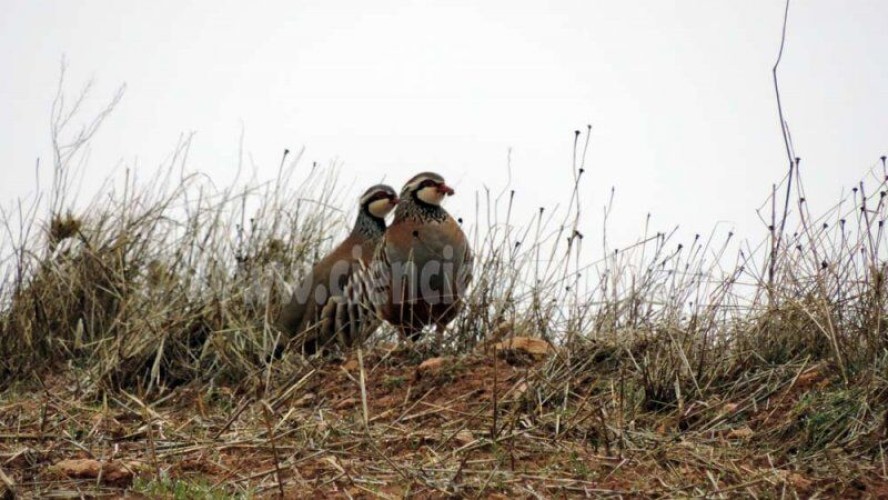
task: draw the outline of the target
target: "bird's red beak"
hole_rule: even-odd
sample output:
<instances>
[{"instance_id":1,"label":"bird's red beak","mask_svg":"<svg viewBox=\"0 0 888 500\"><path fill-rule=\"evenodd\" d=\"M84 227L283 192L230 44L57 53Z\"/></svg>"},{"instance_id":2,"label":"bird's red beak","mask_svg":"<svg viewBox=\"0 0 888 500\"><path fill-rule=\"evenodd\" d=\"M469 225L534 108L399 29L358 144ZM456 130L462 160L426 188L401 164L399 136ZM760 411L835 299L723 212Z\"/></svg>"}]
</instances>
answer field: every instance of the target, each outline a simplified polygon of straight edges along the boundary
<instances>
[{"instance_id":1,"label":"bird's red beak","mask_svg":"<svg viewBox=\"0 0 888 500\"><path fill-rule=\"evenodd\" d=\"M392 197L391 197L389 201L392 206L394 206L400 203L400 199L396 196Z\"/></svg>"},{"instance_id":2,"label":"bird's red beak","mask_svg":"<svg viewBox=\"0 0 888 500\"><path fill-rule=\"evenodd\" d=\"M438 191L441 193L449 196L454 194L455 192L452 188L448 186L444 183L440 183L437 187Z\"/></svg>"}]
</instances>

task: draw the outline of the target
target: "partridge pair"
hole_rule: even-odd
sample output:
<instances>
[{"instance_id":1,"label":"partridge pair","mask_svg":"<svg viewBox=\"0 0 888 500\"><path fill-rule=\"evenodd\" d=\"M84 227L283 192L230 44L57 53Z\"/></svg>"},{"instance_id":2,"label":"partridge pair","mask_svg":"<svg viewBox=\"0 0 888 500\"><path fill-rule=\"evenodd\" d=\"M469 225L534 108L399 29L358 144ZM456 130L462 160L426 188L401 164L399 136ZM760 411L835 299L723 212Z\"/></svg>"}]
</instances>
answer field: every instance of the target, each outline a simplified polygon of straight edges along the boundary
<instances>
[{"instance_id":1,"label":"partridge pair","mask_svg":"<svg viewBox=\"0 0 888 500\"><path fill-rule=\"evenodd\" d=\"M324 294L317 292L319 299L309 303L310 308L300 305L296 294L285 312L285 329L297 333L305 331L315 344L335 339L348 345L363 341L385 320L397 328L403 337L417 341L426 325L434 325L439 335L462 307L462 298L472 278L472 251L460 226L441 205L442 200L455 193L437 173L425 172L415 176L402 187L399 199L387 191L388 205L379 205L374 219L376 231L356 234L357 226L362 223L361 214L351 236L313 269L314 282L305 283L299 288L320 289L321 281L330 281L332 275L328 270L336 266L349 269L339 277L337 293ZM387 229L384 224L385 215L396 205L394 219ZM360 258L349 258L348 249L360 247ZM362 198L362 212L372 213L364 208L365 200L371 197L372 187ZM373 248L371 258L367 248ZM335 264L347 260L348 264Z\"/></svg>"}]
</instances>

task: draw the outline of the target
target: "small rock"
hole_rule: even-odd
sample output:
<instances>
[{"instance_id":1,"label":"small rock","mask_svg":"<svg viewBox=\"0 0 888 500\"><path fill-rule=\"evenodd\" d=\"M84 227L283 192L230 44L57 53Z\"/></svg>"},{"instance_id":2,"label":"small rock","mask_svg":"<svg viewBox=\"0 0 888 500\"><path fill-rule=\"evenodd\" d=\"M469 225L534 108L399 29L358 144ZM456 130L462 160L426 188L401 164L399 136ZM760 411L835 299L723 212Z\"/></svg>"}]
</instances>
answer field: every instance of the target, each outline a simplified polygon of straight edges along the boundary
<instances>
[{"instance_id":1,"label":"small rock","mask_svg":"<svg viewBox=\"0 0 888 500\"><path fill-rule=\"evenodd\" d=\"M775 470L776 474L781 480L790 484L795 488L799 490L807 490L813 485L813 481L796 472L780 469Z\"/></svg>"},{"instance_id":2,"label":"small rock","mask_svg":"<svg viewBox=\"0 0 888 500\"><path fill-rule=\"evenodd\" d=\"M421 363L418 367L418 372L431 372L439 370L447 364L449 360L443 357L435 357L426 360Z\"/></svg>"},{"instance_id":3,"label":"small rock","mask_svg":"<svg viewBox=\"0 0 888 500\"><path fill-rule=\"evenodd\" d=\"M722 412L725 414L732 414L736 412L739 407L739 405L735 403L725 403L722 408Z\"/></svg>"},{"instance_id":4,"label":"small rock","mask_svg":"<svg viewBox=\"0 0 888 500\"><path fill-rule=\"evenodd\" d=\"M463 446L470 444L476 441L476 440L472 432L466 429L462 429L454 436L454 440Z\"/></svg>"},{"instance_id":5,"label":"small rock","mask_svg":"<svg viewBox=\"0 0 888 500\"><path fill-rule=\"evenodd\" d=\"M51 470L61 476L73 479L97 479L101 476L102 483L120 486L127 486L131 484L134 476L133 471L122 463L114 461L110 462L101 462L97 460L89 459L69 459L58 462L51 467Z\"/></svg>"},{"instance_id":6,"label":"small rock","mask_svg":"<svg viewBox=\"0 0 888 500\"><path fill-rule=\"evenodd\" d=\"M730 430L728 434L728 438L739 439L748 439L754 435L754 431L747 426L743 427L735 428Z\"/></svg>"},{"instance_id":7,"label":"small rock","mask_svg":"<svg viewBox=\"0 0 888 500\"><path fill-rule=\"evenodd\" d=\"M807 490L812 486L813 482L812 480L806 478L800 474L796 473L790 473L788 477L788 481L796 488L802 490Z\"/></svg>"},{"instance_id":8,"label":"small rock","mask_svg":"<svg viewBox=\"0 0 888 500\"><path fill-rule=\"evenodd\" d=\"M554 347L547 341L539 338L523 337L516 337L497 343L492 346L497 352L515 351L527 353L534 357L539 358L547 356L555 351Z\"/></svg>"},{"instance_id":9,"label":"small rock","mask_svg":"<svg viewBox=\"0 0 888 500\"><path fill-rule=\"evenodd\" d=\"M805 372L798 376L796 383L797 386L801 388L807 388L815 384L821 380L822 376L819 370L815 367Z\"/></svg>"},{"instance_id":10,"label":"small rock","mask_svg":"<svg viewBox=\"0 0 888 500\"><path fill-rule=\"evenodd\" d=\"M334 409L339 410L347 409L353 407L361 401L356 398L347 398L335 404Z\"/></svg>"}]
</instances>

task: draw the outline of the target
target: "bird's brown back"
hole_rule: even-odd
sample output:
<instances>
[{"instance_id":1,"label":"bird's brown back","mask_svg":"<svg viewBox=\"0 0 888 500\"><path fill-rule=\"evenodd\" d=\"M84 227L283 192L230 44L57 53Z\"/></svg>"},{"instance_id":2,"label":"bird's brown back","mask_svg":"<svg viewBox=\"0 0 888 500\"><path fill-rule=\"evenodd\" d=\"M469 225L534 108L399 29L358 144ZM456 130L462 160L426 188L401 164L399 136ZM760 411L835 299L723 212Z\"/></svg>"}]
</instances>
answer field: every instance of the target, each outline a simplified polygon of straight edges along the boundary
<instances>
[{"instance_id":1,"label":"bird's brown back","mask_svg":"<svg viewBox=\"0 0 888 500\"><path fill-rule=\"evenodd\" d=\"M340 243L333 251L313 266L309 275L305 277L294 291L290 301L283 310L280 323L283 331L291 337L309 329L317 323L322 307L334 296L341 295L349 278L359 266L369 264L379 239L365 239L353 234Z\"/></svg>"}]
</instances>

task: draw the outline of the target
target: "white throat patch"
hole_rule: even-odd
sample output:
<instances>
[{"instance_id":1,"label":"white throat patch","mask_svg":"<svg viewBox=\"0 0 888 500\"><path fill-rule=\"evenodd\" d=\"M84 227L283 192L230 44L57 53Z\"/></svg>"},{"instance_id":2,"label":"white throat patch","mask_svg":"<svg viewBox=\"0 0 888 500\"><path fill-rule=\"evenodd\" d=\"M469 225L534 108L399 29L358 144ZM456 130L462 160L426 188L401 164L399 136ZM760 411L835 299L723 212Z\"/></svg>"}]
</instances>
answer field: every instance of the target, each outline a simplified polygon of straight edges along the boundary
<instances>
[{"instance_id":1,"label":"white throat patch","mask_svg":"<svg viewBox=\"0 0 888 500\"><path fill-rule=\"evenodd\" d=\"M394 206L389 199L379 199L381 200L376 200L368 204L368 210L371 215L377 218L384 219L392 210Z\"/></svg>"},{"instance_id":2,"label":"white throat patch","mask_svg":"<svg viewBox=\"0 0 888 500\"><path fill-rule=\"evenodd\" d=\"M432 205L439 206L442 202L445 197L445 193L440 192L436 186L431 186L429 187L425 187L421 189L417 192L417 198L426 203Z\"/></svg>"}]
</instances>

